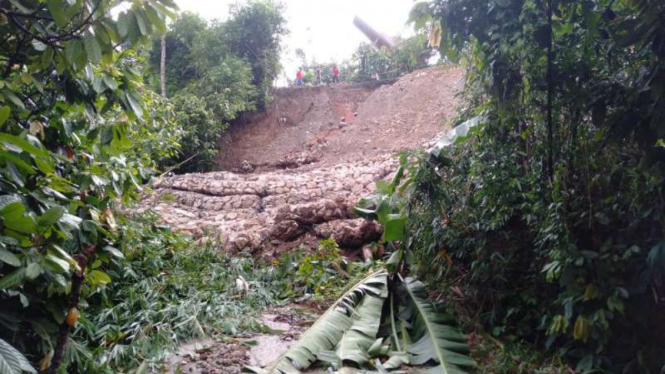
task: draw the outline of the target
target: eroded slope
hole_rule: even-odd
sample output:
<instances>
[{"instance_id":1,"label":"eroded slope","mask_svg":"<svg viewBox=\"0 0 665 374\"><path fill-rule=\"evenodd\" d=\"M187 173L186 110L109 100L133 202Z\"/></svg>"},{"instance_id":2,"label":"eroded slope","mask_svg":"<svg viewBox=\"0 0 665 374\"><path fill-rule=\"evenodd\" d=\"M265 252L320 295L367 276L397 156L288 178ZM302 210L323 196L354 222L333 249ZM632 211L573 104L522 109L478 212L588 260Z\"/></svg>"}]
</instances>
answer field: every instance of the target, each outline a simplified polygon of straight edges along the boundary
<instances>
[{"instance_id":1,"label":"eroded slope","mask_svg":"<svg viewBox=\"0 0 665 374\"><path fill-rule=\"evenodd\" d=\"M233 140L220 165L235 171L189 174L160 178L154 182L153 193L143 200L142 209L152 209L159 213L165 222L184 232L200 238L219 238L221 247L228 252L244 251L272 256L301 244L332 236L342 248L353 249L378 239L382 233L379 225L353 216L352 208L359 199L374 191L375 181L390 176L398 166L393 154L401 149L427 146L438 134L445 130L458 102L455 95L462 87L462 72L458 69L447 69L436 67L412 73L389 85L299 89L284 90L266 114L255 114L252 122L230 132Z\"/></svg>"}]
</instances>

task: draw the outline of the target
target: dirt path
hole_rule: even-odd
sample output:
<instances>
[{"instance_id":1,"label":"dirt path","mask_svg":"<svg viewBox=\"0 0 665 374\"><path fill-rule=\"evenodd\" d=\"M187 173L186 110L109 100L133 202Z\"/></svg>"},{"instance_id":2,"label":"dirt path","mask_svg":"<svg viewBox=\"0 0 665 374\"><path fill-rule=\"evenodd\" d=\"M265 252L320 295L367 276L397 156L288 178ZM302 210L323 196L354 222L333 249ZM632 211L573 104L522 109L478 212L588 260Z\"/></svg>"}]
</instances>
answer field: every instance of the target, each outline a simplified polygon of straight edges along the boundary
<instances>
[{"instance_id":1,"label":"dirt path","mask_svg":"<svg viewBox=\"0 0 665 374\"><path fill-rule=\"evenodd\" d=\"M288 307L276 308L263 314L260 322L272 331L267 333L250 335L231 339L217 340L208 338L195 340L181 346L179 350L167 360L166 367L163 373L174 374L239 374L244 366L265 367L280 357L318 317L319 312L310 308L297 305L289 305Z\"/></svg>"}]
</instances>

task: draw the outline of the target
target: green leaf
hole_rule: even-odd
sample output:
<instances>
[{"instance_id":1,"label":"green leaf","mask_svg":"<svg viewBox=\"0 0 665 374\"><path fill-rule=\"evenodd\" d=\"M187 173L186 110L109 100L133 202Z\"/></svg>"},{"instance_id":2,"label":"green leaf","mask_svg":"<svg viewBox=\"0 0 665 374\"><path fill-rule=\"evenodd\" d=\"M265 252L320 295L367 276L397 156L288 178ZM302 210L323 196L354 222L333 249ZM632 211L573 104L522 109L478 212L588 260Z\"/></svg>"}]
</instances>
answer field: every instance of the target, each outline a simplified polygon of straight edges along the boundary
<instances>
[{"instance_id":1,"label":"green leaf","mask_svg":"<svg viewBox=\"0 0 665 374\"><path fill-rule=\"evenodd\" d=\"M295 344L275 363L269 368L268 372L285 373L296 373L307 368L317 360L317 354L329 351L336 347L348 329L354 325L354 316L365 295L370 295L382 298L387 297L387 274L384 270L370 275L357 283L339 299L304 333L299 341Z\"/></svg>"},{"instance_id":2,"label":"green leaf","mask_svg":"<svg viewBox=\"0 0 665 374\"><path fill-rule=\"evenodd\" d=\"M406 217L400 214L388 214L384 226L383 241L404 240L404 233L407 221Z\"/></svg>"},{"instance_id":3,"label":"green leaf","mask_svg":"<svg viewBox=\"0 0 665 374\"><path fill-rule=\"evenodd\" d=\"M57 257L52 254L47 254L45 257L47 265L53 270L57 273L64 273L68 274L70 271L70 265L68 262Z\"/></svg>"},{"instance_id":4,"label":"green leaf","mask_svg":"<svg viewBox=\"0 0 665 374\"><path fill-rule=\"evenodd\" d=\"M38 225L43 227L47 227L57 223L59 219L63 216L66 211L65 207L60 206L56 206L49 209L42 215L38 218Z\"/></svg>"},{"instance_id":5,"label":"green leaf","mask_svg":"<svg viewBox=\"0 0 665 374\"><path fill-rule=\"evenodd\" d=\"M27 373L36 374L37 372L32 366L25 356L15 348L5 341L0 338L0 373L6 374L4 373L21 374L27 372ZM9 368L13 371L8 371Z\"/></svg>"},{"instance_id":6,"label":"green leaf","mask_svg":"<svg viewBox=\"0 0 665 374\"><path fill-rule=\"evenodd\" d=\"M29 164L19 157L9 152L0 149L0 156L6 160L10 161L19 169L28 174L35 174L36 172L34 168Z\"/></svg>"},{"instance_id":7,"label":"green leaf","mask_svg":"<svg viewBox=\"0 0 665 374\"><path fill-rule=\"evenodd\" d=\"M126 12L122 12L118 17L117 24L118 33L121 38L125 38L128 34L129 28L129 18L127 13Z\"/></svg>"},{"instance_id":8,"label":"green leaf","mask_svg":"<svg viewBox=\"0 0 665 374\"><path fill-rule=\"evenodd\" d=\"M4 248L0 247L0 261L4 262L14 267L18 267L22 265L20 260L15 254Z\"/></svg>"},{"instance_id":9,"label":"green leaf","mask_svg":"<svg viewBox=\"0 0 665 374\"><path fill-rule=\"evenodd\" d=\"M40 157L35 157L33 158L35 162L35 163L40 171L45 174L50 174L54 172L54 166L51 159L44 158Z\"/></svg>"},{"instance_id":10,"label":"green leaf","mask_svg":"<svg viewBox=\"0 0 665 374\"><path fill-rule=\"evenodd\" d=\"M32 41L33 48L37 51L42 52L46 50L47 46L47 45L35 39L35 40Z\"/></svg>"},{"instance_id":11,"label":"green leaf","mask_svg":"<svg viewBox=\"0 0 665 374\"><path fill-rule=\"evenodd\" d=\"M126 96L128 103L129 103L132 110L136 115L137 117L142 118L143 114L143 110L140 103L140 100L136 99L133 94L129 92L124 96Z\"/></svg>"},{"instance_id":12,"label":"green leaf","mask_svg":"<svg viewBox=\"0 0 665 374\"><path fill-rule=\"evenodd\" d=\"M30 13L34 11L34 9L30 8L22 4L20 0L9 0L14 6L22 12L25 13Z\"/></svg>"},{"instance_id":13,"label":"green leaf","mask_svg":"<svg viewBox=\"0 0 665 374\"><path fill-rule=\"evenodd\" d=\"M115 248L111 246L105 246L103 249L107 252L108 252L113 256L117 258L123 259L124 258L124 254L116 248Z\"/></svg>"},{"instance_id":14,"label":"green leaf","mask_svg":"<svg viewBox=\"0 0 665 374\"><path fill-rule=\"evenodd\" d=\"M146 22L144 18L139 11L137 11L133 13L140 32L142 36L148 35L148 31Z\"/></svg>"},{"instance_id":15,"label":"green leaf","mask_svg":"<svg viewBox=\"0 0 665 374\"><path fill-rule=\"evenodd\" d=\"M118 87L116 80L112 77L106 74L102 76L102 78L104 83L108 88L112 90L116 90Z\"/></svg>"},{"instance_id":16,"label":"green leaf","mask_svg":"<svg viewBox=\"0 0 665 374\"><path fill-rule=\"evenodd\" d=\"M11 112L11 111L10 107L6 106L4 106L0 108L0 126L4 124L7 120L8 119Z\"/></svg>"},{"instance_id":17,"label":"green leaf","mask_svg":"<svg viewBox=\"0 0 665 374\"><path fill-rule=\"evenodd\" d=\"M26 277L25 273L27 268L18 268L0 279L0 290L10 288L22 282Z\"/></svg>"},{"instance_id":18,"label":"green leaf","mask_svg":"<svg viewBox=\"0 0 665 374\"><path fill-rule=\"evenodd\" d=\"M384 369L390 370L399 369L401 366L409 363L408 352L394 351L389 353L389 358L383 365Z\"/></svg>"},{"instance_id":19,"label":"green leaf","mask_svg":"<svg viewBox=\"0 0 665 374\"><path fill-rule=\"evenodd\" d=\"M18 201L19 202L14 202L7 205L0 211L0 216L2 216L5 226L10 229L21 233L28 234L37 233L37 225L36 221L32 215L24 215L26 209L22 202Z\"/></svg>"},{"instance_id":20,"label":"green leaf","mask_svg":"<svg viewBox=\"0 0 665 374\"><path fill-rule=\"evenodd\" d=\"M161 18L158 13L152 5L147 2L145 8L145 13L147 17L151 24L155 26L161 33L165 33L167 30L165 22Z\"/></svg>"},{"instance_id":21,"label":"green leaf","mask_svg":"<svg viewBox=\"0 0 665 374\"><path fill-rule=\"evenodd\" d=\"M106 87L101 77L95 77L93 81L93 85L92 86L95 92L99 94L103 93L106 89Z\"/></svg>"},{"instance_id":22,"label":"green leaf","mask_svg":"<svg viewBox=\"0 0 665 374\"><path fill-rule=\"evenodd\" d=\"M21 109L25 109L25 106L22 100L18 97L16 95L12 90L8 89L2 89L2 94L6 96L15 106Z\"/></svg>"},{"instance_id":23,"label":"green leaf","mask_svg":"<svg viewBox=\"0 0 665 374\"><path fill-rule=\"evenodd\" d=\"M20 195L14 194L10 195L4 195L0 196L0 214L2 214L2 210L7 206L12 203L21 202L21 198Z\"/></svg>"},{"instance_id":24,"label":"green leaf","mask_svg":"<svg viewBox=\"0 0 665 374\"><path fill-rule=\"evenodd\" d=\"M19 147L22 150L28 153L33 156L42 157L48 157L48 152L36 147L31 144L26 140L10 134L4 133L0 133L0 141Z\"/></svg>"},{"instance_id":25,"label":"green leaf","mask_svg":"<svg viewBox=\"0 0 665 374\"><path fill-rule=\"evenodd\" d=\"M55 54L54 49L49 47L45 51L42 55L40 63L42 68L46 68L50 65L53 60L54 54Z\"/></svg>"},{"instance_id":26,"label":"green leaf","mask_svg":"<svg viewBox=\"0 0 665 374\"><path fill-rule=\"evenodd\" d=\"M41 275L42 270L41 266L37 263L30 263L25 269L25 276L30 280L35 279Z\"/></svg>"},{"instance_id":27,"label":"green leaf","mask_svg":"<svg viewBox=\"0 0 665 374\"><path fill-rule=\"evenodd\" d=\"M97 270L93 270L90 274L90 278L93 284L100 284L104 285L109 284L112 282L111 278L105 273L101 271Z\"/></svg>"},{"instance_id":28,"label":"green leaf","mask_svg":"<svg viewBox=\"0 0 665 374\"><path fill-rule=\"evenodd\" d=\"M453 319L433 304L424 299L425 287L421 282L408 278L403 284L409 299L411 307L407 309L411 312L406 318L410 325L410 334L414 343L407 348L410 365L422 365L430 361L435 361L438 365L429 369L428 372L446 374L458 374L465 373L465 368L471 368L475 366L474 362L468 355L469 349L464 337L456 327L452 325Z\"/></svg>"},{"instance_id":29,"label":"green leaf","mask_svg":"<svg viewBox=\"0 0 665 374\"><path fill-rule=\"evenodd\" d=\"M483 124L486 120L485 116L481 115L470 119L457 126L451 130L445 135L439 139L433 147L429 151L430 154L435 157L439 157L443 149L455 144L459 144L462 143L478 132L478 125Z\"/></svg>"},{"instance_id":30,"label":"green leaf","mask_svg":"<svg viewBox=\"0 0 665 374\"><path fill-rule=\"evenodd\" d=\"M369 363L370 356L368 352L376 340L381 320L382 309L385 301L383 297L366 295L356 310L355 316L353 324L344 334L337 347L336 352L343 362L354 362L357 366L362 366Z\"/></svg>"},{"instance_id":31,"label":"green leaf","mask_svg":"<svg viewBox=\"0 0 665 374\"><path fill-rule=\"evenodd\" d=\"M102 54L100 46L95 36L89 31L84 34L83 41L84 47L87 53L88 57L92 63L97 64L101 62Z\"/></svg>"},{"instance_id":32,"label":"green leaf","mask_svg":"<svg viewBox=\"0 0 665 374\"><path fill-rule=\"evenodd\" d=\"M68 229L73 230L78 229L80 224L81 224L82 220L81 218L71 214L67 213L65 213L58 222Z\"/></svg>"},{"instance_id":33,"label":"green leaf","mask_svg":"<svg viewBox=\"0 0 665 374\"><path fill-rule=\"evenodd\" d=\"M60 28L64 28L68 25L68 20L64 10L64 5L62 0L48 0L47 5L48 9L52 16L56 24Z\"/></svg>"}]
</instances>

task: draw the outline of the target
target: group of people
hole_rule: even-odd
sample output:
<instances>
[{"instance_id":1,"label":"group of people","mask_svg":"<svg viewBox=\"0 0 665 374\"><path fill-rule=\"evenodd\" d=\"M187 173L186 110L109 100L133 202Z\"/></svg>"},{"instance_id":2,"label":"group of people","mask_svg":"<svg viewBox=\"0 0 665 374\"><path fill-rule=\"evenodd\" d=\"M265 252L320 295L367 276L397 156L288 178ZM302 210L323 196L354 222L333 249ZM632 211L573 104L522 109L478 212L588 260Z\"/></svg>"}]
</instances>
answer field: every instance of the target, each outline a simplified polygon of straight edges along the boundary
<instances>
[{"instance_id":1,"label":"group of people","mask_svg":"<svg viewBox=\"0 0 665 374\"><path fill-rule=\"evenodd\" d=\"M332 76L332 80L333 84L339 83L339 76L340 72L337 66L334 64L331 70ZM302 86L304 82L304 72L302 67L300 67L296 75L296 86ZM322 76L321 67L316 67L316 84L321 86L322 82Z\"/></svg>"}]
</instances>

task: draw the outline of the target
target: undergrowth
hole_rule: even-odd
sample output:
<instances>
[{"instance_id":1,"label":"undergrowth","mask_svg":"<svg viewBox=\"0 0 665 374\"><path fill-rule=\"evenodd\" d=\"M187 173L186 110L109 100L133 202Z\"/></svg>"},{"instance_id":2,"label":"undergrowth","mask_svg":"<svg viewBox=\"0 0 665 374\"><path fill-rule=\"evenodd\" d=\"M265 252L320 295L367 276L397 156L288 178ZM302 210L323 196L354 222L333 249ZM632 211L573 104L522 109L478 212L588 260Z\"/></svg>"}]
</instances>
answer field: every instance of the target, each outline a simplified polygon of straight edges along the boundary
<instances>
[{"instance_id":1,"label":"undergrowth","mask_svg":"<svg viewBox=\"0 0 665 374\"><path fill-rule=\"evenodd\" d=\"M271 305L281 305L303 298L323 299L337 294L350 278L357 277L362 268L344 262L334 241L322 241L321 250L307 251L303 248L269 264L262 260L249 257L233 257L223 254L213 242L199 244L158 224L156 215L148 213L139 216L118 218L122 234L121 243L108 265L94 264L114 280L92 292L80 306L80 318L67 347L64 367L70 367L70 372L103 373L125 373L158 368L177 346L190 339L202 337L240 336L257 332L269 332L269 328L261 323L259 317L262 310ZM57 326L41 322L40 327L46 333L53 331ZM38 335L24 341L27 347L31 344L41 345ZM246 280L249 290L239 289L236 284L237 279ZM27 349L29 357L38 362L37 349ZM50 359L48 353L42 362Z\"/></svg>"}]
</instances>

